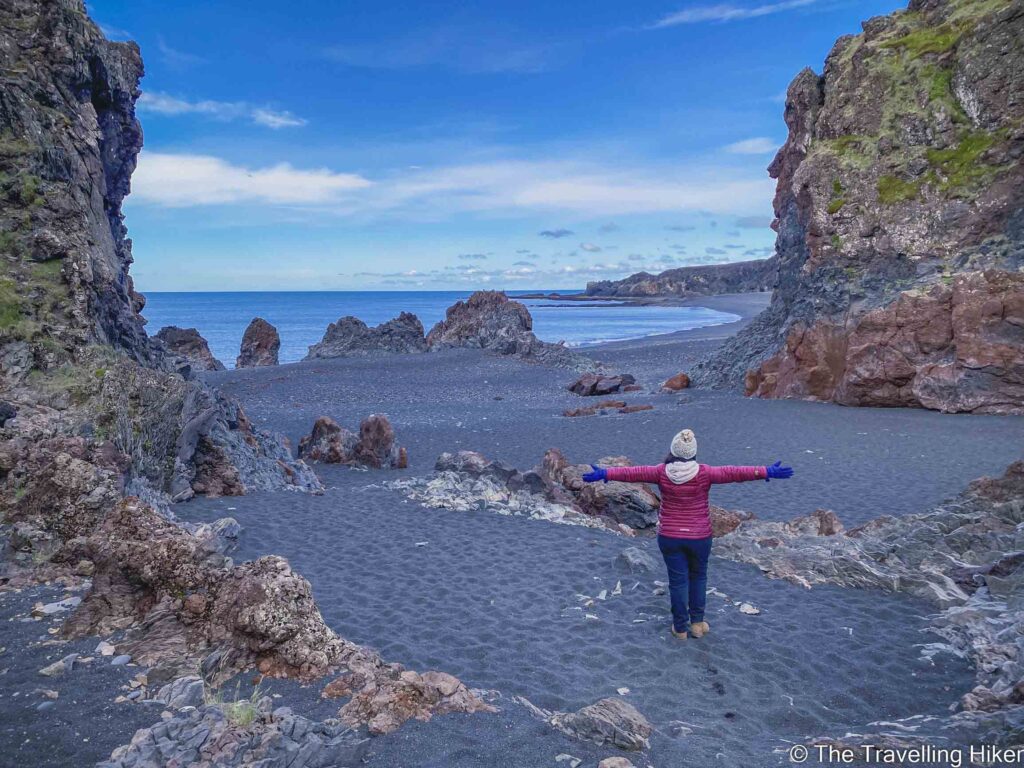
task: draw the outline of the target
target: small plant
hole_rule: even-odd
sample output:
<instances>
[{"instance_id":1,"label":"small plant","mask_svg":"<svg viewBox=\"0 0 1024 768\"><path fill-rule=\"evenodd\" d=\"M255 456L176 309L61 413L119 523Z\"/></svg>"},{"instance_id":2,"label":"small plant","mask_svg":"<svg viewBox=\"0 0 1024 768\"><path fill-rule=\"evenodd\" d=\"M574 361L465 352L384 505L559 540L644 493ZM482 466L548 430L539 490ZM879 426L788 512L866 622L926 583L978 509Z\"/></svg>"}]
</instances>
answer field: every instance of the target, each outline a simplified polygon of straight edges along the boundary
<instances>
[{"instance_id":1,"label":"small plant","mask_svg":"<svg viewBox=\"0 0 1024 768\"><path fill-rule=\"evenodd\" d=\"M22 318L22 309L21 300L17 292L17 287L15 281L8 279L0 279L0 330L9 330L15 328Z\"/></svg>"},{"instance_id":2,"label":"small plant","mask_svg":"<svg viewBox=\"0 0 1024 768\"><path fill-rule=\"evenodd\" d=\"M846 201L841 198L835 198L830 201L827 207L827 211L830 215L836 213L845 205Z\"/></svg>"},{"instance_id":3,"label":"small plant","mask_svg":"<svg viewBox=\"0 0 1024 768\"><path fill-rule=\"evenodd\" d=\"M223 690L206 687L204 694L204 703L210 706L215 706L221 709L230 724L236 727L245 728L251 725L256 719L259 714L257 703L265 694L261 682L256 684L248 698L240 698L240 683L236 683L233 700L225 700Z\"/></svg>"},{"instance_id":4,"label":"small plant","mask_svg":"<svg viewBox=\"0 0 1024 768\"><path fill-rule=\"evenodd\" d=\"M833 247L837 249L841 248L842 244L842 238L837 234L833 234L830 241Z\"/></svg>"},{"instance_id":5,"label":"small plant","mask_svg":"<svg viewBox=\"0 0 1024 768\"><path fill-rule=\"evenodd\" d=\"M879 178L877 187L879 203L892 204L914 199L918 196L920 189L920 183L906 181L890 174Z\"/></svg>"}]
</instances>

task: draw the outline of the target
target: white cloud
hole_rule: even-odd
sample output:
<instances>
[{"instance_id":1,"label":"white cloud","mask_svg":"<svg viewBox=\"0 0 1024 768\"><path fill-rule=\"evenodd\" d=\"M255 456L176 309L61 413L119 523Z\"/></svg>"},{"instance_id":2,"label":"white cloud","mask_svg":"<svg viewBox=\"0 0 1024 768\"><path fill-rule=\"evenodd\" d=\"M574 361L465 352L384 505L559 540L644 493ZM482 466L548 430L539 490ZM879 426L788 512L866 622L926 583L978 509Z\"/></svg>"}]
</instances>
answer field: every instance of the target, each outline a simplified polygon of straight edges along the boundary
<instances>
[{"instance_id":1,"label":"white cloud","mask_svg":"<svg viewBox=\"0 0 1024 768\"><path fill-rule=\"evenodd\" d=\"M665 28L685 24L708 22L725 22L743 20L765 16L807 6L813 4L817 0L784 0L780 2L770 3L749 7L739 6L729 3L692 7L667 15L650 25L651 29Z\"/></svg>"},{"instance_id":2,"label":"white cloud","mask_svg":"<svg viewBox=\"0 0 1024 768\"><path fill-rule=\"evenodd\" d=\"M231 164L219 158L204 155L170 154L143 152L132 180L132 197L147 203L170 207L249 203L280 205L311 204L326 204L336 201L342 194L369 187L372 183L359 175L333 172L327 169L297 169L285 163L258 169L251 169Z\"/></svg>"},{"instance_id":3,"label":"white cloud","mask_svg":"<svg viewBox=\"0 0 1024 768\"><path fill-rule=\"evenodd\" d=\"M772 194L772 183L767 177L742 175L730 168L612 168L585 162L563 161L507 160L409 170L406 166L371 180L362 176L325 169L302 170L286 164L252 170L209 155L143 153L133 182L134 198L150 204L176 206L241 203L300 204L316 208L315 215L329 214L367 218L390 216L413 220L441 220L457 215L501 216L529 212L602 216L664 212L709 211L741 215L764 209ZM550 230L551 236L564 234L561 230Z\"/></svg>"},{"instance_id":4,"label":"white cloud","mask_svg":"<svg viewBox=\"0 0 1024 768\"><path fill-rule=\"evenodd\" d=\"M585 251L593 253L602 251L602 247L592 243L586 242L580 244L580 248Z\"/></svg>"},{"instance_id":5,"label":"white cloud","mask_svg":"<svg viewBox=\"0 0 1024 768\"><path fill-rule=\"evenodd\" d=\"M255 107L245 102L227 102L212 100L189 101L160 92L143 92L137 102L139 110L150 113L172 116L196 114L226 121L241 119L248 120L256 124L275 129L305 125L307 121L286 111L278 111L263 107Z\"/></svg>"},{"instance_id":6,"label":"white cloud","mask_svg":"<svg viewBox=\"0 0 1024 768\"><path fill-rule=\"evenodd\" d=\"M778 149L778 143L767 137L755 137L730 144L724 147L725 151L734 154L742 154L746 155L755 154L765 154L773 152Z\"/></svg>"}]
</instances>

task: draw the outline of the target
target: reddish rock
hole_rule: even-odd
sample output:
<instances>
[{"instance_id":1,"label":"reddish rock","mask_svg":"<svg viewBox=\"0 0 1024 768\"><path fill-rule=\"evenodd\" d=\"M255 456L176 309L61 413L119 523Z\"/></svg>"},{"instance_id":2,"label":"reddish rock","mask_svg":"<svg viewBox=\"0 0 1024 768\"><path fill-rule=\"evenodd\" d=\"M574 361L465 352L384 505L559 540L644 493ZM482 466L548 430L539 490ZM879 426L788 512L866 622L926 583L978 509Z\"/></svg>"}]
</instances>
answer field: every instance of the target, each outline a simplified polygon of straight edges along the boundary
<instances>
[{"instance_id":1,"label":"reddish rock","mask_svg":"<svg viewBox=\"0 0 1024 768\"><path fill-rule=\"evenodd\" d=\"M635 530L650 528L657 524L660 499L646 484L614 482L585 483L581 476L591 470L588 464L571 465L559 449L553 447L545 453L539 472L551 486L553 498L557 501L560 496L587 514L601 517ZM633 463L624 456L600 458L596 463L600 466L629 466Z\"/></svg>"},{"instance_id":2,"label":"reddish rock","mask_svg":"<svg viewBox=\"0 0 1024 768\"><path fill-rule=\"evenodd\" d=\"M788 531L798 535L833 536L843 532L844 527L836 514L830 510L819 509L808 515L796 517L785 524Z\"/></svg>"},{"instance_id":3,"label":"reddish rock","mask_svg":"<svg viewBox=\"0 0 1024 768\"><path fill-rule=\"evenodd\" d=\"M728 510L712 504L709 507L709 512L712 531L712 536L717 538L729 534L738 528L743 522L754 519L755 516L751 513L735 510Z\"/></svg>"},{"instance_id":4,"label":"reddish rock","mask_svg":"<svg viewBox=\"0 0 1024 768\"><path fill-rule=\"evenodd\" d=\"M621 391L623 387L635 384L635 379L632 375L626 374L611 376L595 373L585 373L567 387L569 391L581 396L604 396Z\"/></svg>"},{"instance_id":5,"label":"reddish rock","mask_svg":"<svg viewBox=\"0 0 1024 768\"><path fill-rule=\"evenodd\" d=\"M350 701L341 708L339 715L342 721L353 726L366 725L370 733L377 735L391 733L409 719L430 720L435 714L489 712L497 711L464 685L460 680L446 673L433 671L421 673L403 669L400 665L390 665L389 669L379 670L377 674L365 679L361 687L355 690ZM354 681L350 678L341 683L334 691L351 688Z\"/></svg>"},{"instance_id":6,"label":"reddish rock","mask_svg":"<svg viewBox=\"0 0 1024 768\"><path fill-rule=\"evenodd\" d=\"M375 468L407 468L408 456L405 448L396 445L394 430L385 416L374 413L361 422L359 434L356 435L337 424L334 420L326 416L318 418L310 434L301 439L299 445L299 457L317 462L363 466Z\"/></svg>"},{"instance_id":7,"label":"reddish rock","mask_svg":"<svg viewBox=\"0 0 1024 768\"><path fill-rule=\"evenodd\" d=\"M622 387L621 391L625 393L636 392L642 391L643 387L637 384L631 384Z\"/></svg>"},{"instance_id":8,"label":"reddish rock","mask_svg":"<svg viewBox=\"0 0 1024 768\"><path fill-rule=\"evenodd\" d=\"M865 314L843 326L820 322L810 327L798 326L791 331L781 352L747 374L746 394L764 397L800 397L851 405L924 407L949 412L1024 413L1024 274L988 271L960 274L948 285L937 285L927 290L903 292L893 303Z\"/></svg>"},{"instance_id":9,"label":"reddish rock","mask_svg":"<svg viewBox=\"0 0 1024 768\"><path fill-rule=\"evenodd\" d=\"M632 405L628 405L618 410L618 413L622 414L626 414L645 411L653 410L655 406L648 404L636 404Z\"/></svg>"},{"instance_id":10,"label":"reddish rock","mask_svg":"<svg viewBox=\"0 0 1024 768\"><path fill-rule=\"evenodd\" d=\"M665 381L661 386L662 392L677 392L690 387L690 377L684 372L680 372Z\"/></svg>"},{"instance_id":11,"label":"reddish rock","mask_svg":"<svg viewBox=\"0 0 1024 768\"><path fill-rule=\"evenodd\" d=\"M594 415L606 409L616 409L623 408L627 405L625 401L607 400L595 404L574 409L568 409L563 412L563 416L568 417L577 417Z\"/></svg>"},{"instance_id":12,"label":"reddish rock","mask_svg":"<svg viewBox=\"0 0 1024 768\"><path fill-rule=\"evenodd\" d=\"M164 343L169 352L185 358L188 363L193 369L203 371L218 371L225 370L225 366L213 356L206 341L195 328L188 328L184 329L174 326L168 326L161 329L155 337Z\"/></svg>"},{"instance_id":13,"label":"reddish rock","mask_svg":"<svg viewBox=\"0 0 1024 768\"><path fill-rule=\"evenodd\" d=\"M280 346L280 337L275 327L261 318L257 317L252 320L244 333L236 363L236 368L245 368L278 365L278 357Z\"/></svg>"}]
</instances>

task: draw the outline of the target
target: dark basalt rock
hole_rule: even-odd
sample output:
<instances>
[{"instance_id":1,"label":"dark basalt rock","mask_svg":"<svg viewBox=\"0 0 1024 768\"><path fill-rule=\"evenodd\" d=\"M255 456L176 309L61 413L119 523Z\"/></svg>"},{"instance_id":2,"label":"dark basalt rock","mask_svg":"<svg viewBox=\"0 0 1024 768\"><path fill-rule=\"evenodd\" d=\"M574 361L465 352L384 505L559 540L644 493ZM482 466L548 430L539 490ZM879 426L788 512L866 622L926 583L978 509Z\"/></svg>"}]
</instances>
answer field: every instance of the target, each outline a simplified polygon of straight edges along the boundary
<instances>
[{"instance_id":1,"label":"dark basalt rock","mask_svg":"<svg viewBox=\"0 0 1024 768\"><path fill-rule=\"evenodd\" d=\"M134 109L143 68L137 44L107 41L78 0L10 0L0 5L0 69L5 74L0 99L0 172L8 188L0 214L0 228L5 234L5 281L20 288L10 302L19 319L0 334L0 346L17 339L36 345L39 359L65 358L91 342L114 346L140 361L150 361L151 351L140 312L145 300L135 291L128 270L133 258L121 208L143 139Z\"/></svg>"},{"instance_id":2,"label":"dark basalt rock","mask_svg":"<svg viewBox=\"0 0 1024 768\"><path fill-rule=\"evenodd\" d=\"M329 325L321 341L310 347L305 360L340 357L380 352L407 353L426 352L427 344L422 324L414 314L403 312L397 317L372 328L357 318L350 316L344 317Z\"/></svg>"},{"instance_id":3,"label":"dark basalt rock","mask_svg":"<svg viewBox=\"0 0 1024 768\"><path fill-rule=\"evenodd\" d=\"M372 414L362 421L357 435L342 427L329 417L324 416L317 419L310 434L300 440L298 451L300 457L317 462L376 468L408 468L408 458L406 449L396 444L394 431L388 419L384 415Z\"/></svg>"},{"instance_id":4,"label":"dark basalt rock","mask_svg":"<svg viewBox=\"0 0 1024 768\"><path fill-rule=\"evenodd\" d=\"M275 327L263 319L258 317L253 319L244 332L239 354L236 360L236 368L246 368L278 365L278 356L280 348L280 337Z\"/></svg>"},{"instance_id":5,"label":"dark basalt rock","mask_svg":"<svg viewBox=\"0 0 1024 768\"><path fill-rule=\"evenodd\" d=\"M1024 413L1024 162L1024 101L1006 97L1024 77L1024 16L1018 2L972 3L937 0L911 3L911 11L867 21L862 35L842 37L835 45L820 76L804 69L789 86L784 117L790 134L768 170L778 183L774 201L778 282L769 308L692 372L696 384L745 388L750 395L832 401L848 405L922 407L951 412Z\"/></svg>"},{"instance_id":6,"label":"dark basalt rock","mask_svg":"<svg viewBox=\"0 0 1024 768\"><path fill-rule=\"evenodd\" d=\"M481 348L500 355L514 356L524 360L553 366L585 370L595 367L593 361L562 345L541 341L532 333L532 317L523 303L511 300L501 291L478 291L465 301L460 301L447 309L445 320L438 322L427 335L427 344L433 350L456 347Z\"/></svg>"},{"instance_id":7,"label":"dark basalt rock","mask_svg":"<svg viewBox=\"0 0 1024 768\"><path fill-rule=\"evenodd\" d=\"M195 328L184 329L174 326L163 327L154 337L163 342L169 352L184 358L193 370L208 371L220 371L225 370L225 366L213 356L205 339Z\"/></svg>"},{"instance_id":8,"label":"dark basalt rock","mask_svg":"<svg viewBox=\"0 0 1024 768\"><path fill-rule=\"evenodd\" d=\"M567 386L567 390L583 397L596 396L605 396L622 391L627 387L635 385L635 378L629 374L608 375L595 373L586 373Z\"/></svg>"}]
</instances>

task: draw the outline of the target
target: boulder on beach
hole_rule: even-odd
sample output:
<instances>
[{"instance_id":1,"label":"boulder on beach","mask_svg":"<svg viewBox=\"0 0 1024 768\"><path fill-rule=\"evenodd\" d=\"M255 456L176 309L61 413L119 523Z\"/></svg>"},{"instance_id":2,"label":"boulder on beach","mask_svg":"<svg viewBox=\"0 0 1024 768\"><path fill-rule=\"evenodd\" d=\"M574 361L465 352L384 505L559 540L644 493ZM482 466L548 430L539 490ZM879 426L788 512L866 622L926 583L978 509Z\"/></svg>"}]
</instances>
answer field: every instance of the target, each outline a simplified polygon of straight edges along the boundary
<instances>
[{"instance_id":1,"label":"boulder on beach","mask_svg":"<svg viewBox=\"0 0 1024 768\"><path fill-rule=\"evenodd\" d=\"M415 314L403 312L398 317L374 327L369 327L361 320L352 316L346 316L328 326L321 341L309 347L306 360L341 357L379 352L410 353L424 352L428 349L423 326Z\"/></svg>"},{"instance_id":2,"label":"boulder on beach","mask_svg":"<svg viewBox=\"0 0 1024 768\"><path fill-rule=\"evenodd\" d=\"M278 356L280 348L280 338L277 330L273 325L261 318L257 317L252 320L244 333L236 363L236 368L246 368L278 365Z\"/></svg>"},{"instance_id":3,"label":"boulder on beach","mask_svg":"<svg viewBox=\"0 0 1024 768\"><path fill-rule=\"evenodd\" d=\"M570 418L597 415L603 415L609 413L628 414L638 412L653 410L654 406L649 404L628 404L624 401L616 400L607 400L591 405L573 409L568 409L563 412L563 416Z\"/></svg>"},{"instance_id":4,"label":"boulder on beach","mask_svg":"<svg viewBox=\"0 0 1024 768\"><path fill-rule=\"evenodd\" d=\"M646 484L615 482L584 483L581 476L591 470L587 464L571 464L559 449L553 447L545 453L539 470L556 489L569 496L580 509L587 514L607 519L635 530L649 529L657 524L661 500ZM632 462L622 456L601 458L596 463L601 466L631 466Z\"/></svg>"},{"instance_id":5,"label":"boulder on beach","mask_svg":"<svg viewBox=\"0 0 1024 768\"><path fill-rule=\"evenodd\" d=\"M566 386L567 390L575 394L586 397L593 396L604 396L622 391L627 387L635 385L635 378L629 374L608 375L591 372L582 374L577 380Z\"/></svg>"},{"instance_id":6,"label":"boulder on beach","mask_svg":"<svg viewBox=\"0 0 1024 768\"><path fill-rule=\"evenodd\" d=\"M225 366L217 359L213 355L205 338L194 328L181 328L174 326L166 326L157 333L155 338L163 342L168 352L184 358L192 369L202 371L220 371L225 370Z\"/></svg>"},{"instance_id":7,"label":"boulder on beach","mask_svg":"<svg viewBox=\"0 0 1024 768\"><path fill-rule=\"evenodd\" d=\"M613 697L602 699L575 712L549 711L536 706L522 696L514 699L532 714L568 736L580 740L614 747L627 751L640 751L649 748L649 740L654 730L648 720L632 705L623 699Z\"/></svg>"},{"instance_id":8,"label":"boulder on beach","mask_svg":"<svg viewBox=\"0 0 1024 768\"><path fill-rule=\"evenodd\" d=\"M673 393L680 391L689 387L691 382L689 376L684 372L680 372L666 380L661 386L661 392Z\"/></svg>"},{"instance_id":9,"label":"boulder on beach","mask_svg":"<svg viewBox=\"0 0 1024 768\"><path fill-rule=\"evenodd\" d=\"M500 355L514 356L532 362L581 370L593 368L594 362L565 346L539 340L532 331L532 318L526 306L520 302L509 299L505 293L498 291L477 291L466 300L458 302L447 309L445 319L436 323L425 339L432 350L447 348L464 347L484 349Z\"/></svg>"},{"instance_id":10,"label":"boulder on beach","mask_svg":"<svg viewBox=\"0 0 1024 768\"><path fill-rule=\"evenodd\" d=\"M376 468L405 468L409 465L406 449L396 445L394 431L386 416L373 413L361 422L358 435L342 427L329 417L324 416L317 419L310 434L300 440L298 451L300 458L316 462Z\"/></svg>"}]
</instances>

